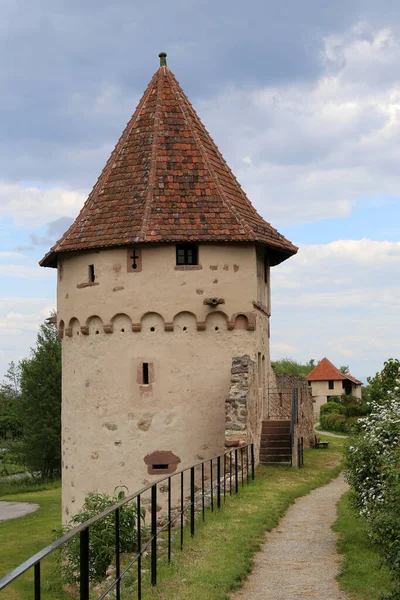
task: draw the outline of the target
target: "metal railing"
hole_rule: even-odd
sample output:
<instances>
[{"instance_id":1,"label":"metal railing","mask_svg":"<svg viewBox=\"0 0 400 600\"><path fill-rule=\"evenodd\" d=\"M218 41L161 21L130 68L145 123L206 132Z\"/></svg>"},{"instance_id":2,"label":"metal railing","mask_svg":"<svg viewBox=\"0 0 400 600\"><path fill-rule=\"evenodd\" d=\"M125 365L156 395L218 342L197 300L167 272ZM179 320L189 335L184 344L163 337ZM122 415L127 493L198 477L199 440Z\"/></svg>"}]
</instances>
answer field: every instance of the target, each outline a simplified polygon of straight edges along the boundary
<instances>
[{"instance_id":1,"label":"metal railing","mask_svg":"<svg viewBox=\"0 0 400 600\"><path fill-rule=\"evenodd\" d=\"M195 535L196 506L204 522L207 506L214 512L215 502L218 509L228 495L237 494L241 486L255 478L254 443L229 451L167 476L129 496L71 530L63 536L40 551L9 573L0 578L0 592L26 572L33 568L34 574L32 599L41 600L41 561L46 557L63 546L76 536L80 535L80 559L79 600L89 600L90 588L90 554L89 550L90 528L97 523L114 512L115 518L115 577L111 583L107 582L107 587L96 600L104 599L112 592L117 600L121 600L121 583L124 576L136 562L137 570L136 591L138 600L142 599L143 575L142 560L144 553L150 550L150 579L152 587L157 584L157 547L158 535L167 531L167 561L171 563L172 553L173 526L178 519L180 530L180 548L182 551L184 540L185 512L189 513L188 520L191 537ZM122 570L121 566L120 531L120 509L123 505L136 500L137 526L137 546L135 554ZM158 485L167 482L167 522L160 526L157 517L157 497ZM150 535L148 540L142 539L142 500L144 493L151 491L150 514ZM180 493L179 509L172 514L172 484L175 477ZM189 493L189 500L185 505L185 474ZM200 492L196 498L196 475L202 479L197 488Z\"/></svg>"}]
</instances>

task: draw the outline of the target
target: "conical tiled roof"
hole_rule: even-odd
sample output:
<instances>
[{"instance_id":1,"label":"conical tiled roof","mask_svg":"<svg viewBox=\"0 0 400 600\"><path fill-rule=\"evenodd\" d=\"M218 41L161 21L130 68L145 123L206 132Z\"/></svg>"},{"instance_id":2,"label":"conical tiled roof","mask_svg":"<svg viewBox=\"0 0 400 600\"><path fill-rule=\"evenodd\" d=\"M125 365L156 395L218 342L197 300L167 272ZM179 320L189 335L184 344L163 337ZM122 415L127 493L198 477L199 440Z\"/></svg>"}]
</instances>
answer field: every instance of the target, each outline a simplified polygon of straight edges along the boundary
<instances>
[{"instance_id":1,"label":"conical tiled roof","mask_svg":"<svg viewBox=\"0 0 400 600\"><path fill-rule=\"evenodd\" d=\"M336 367L325 356L319 363L308 375L307 378L308 381L316 381L339 380L345 380L347 379L356 384L360 385L363 383L349 374L344 374Z\"/></svg>"},{"instance_id":2,"label":"conical tiled roof","mask_svg":"<svg viewBox=\"0 0 400 600\"><path fill-rule=\"evenodd\" d=\"M261 217L251 204L172 73L167 66L159 66L132 117L121 136L98 180L74 223L41 261L41 266L56 266L57 253L130 245L134 243L195 241L200 242L250 242L263 244L271 250L272 263L277 264L297 252L297 248Z\"/></svg>"}]
</instances>

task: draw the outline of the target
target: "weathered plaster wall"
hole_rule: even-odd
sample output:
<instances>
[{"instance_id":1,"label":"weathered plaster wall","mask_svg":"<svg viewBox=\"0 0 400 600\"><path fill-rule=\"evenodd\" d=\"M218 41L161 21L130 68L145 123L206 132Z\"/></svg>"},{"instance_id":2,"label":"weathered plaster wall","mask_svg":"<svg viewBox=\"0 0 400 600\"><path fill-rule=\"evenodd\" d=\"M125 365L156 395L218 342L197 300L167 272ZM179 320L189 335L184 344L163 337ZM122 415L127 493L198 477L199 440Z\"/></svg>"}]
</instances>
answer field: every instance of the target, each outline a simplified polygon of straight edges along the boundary
<instances>
[{"instance_id":1,"label":"weathered plaster wall","mask_svg":"<svg viewBox=\"0 0 400 600\"><path fill-rule=\"evenodd\" d=\"M254 311L252 302L257 296L256 255L254 247L248 245L232 246L200 245L199 250L199 266L175 267L175 244L161 246L151 245L140 248L142 253L142 270L127 272L128 249L114 249L63 256L60 260L58 290L58 319L64 321L66 328L70 319L75 316L83 326L90 315L98 315L106 325L118 313L127 313L134 323L139 323L143 315L148 311L159 313L167 323L171 323L175 315L182 311L192 311L200 322L213 310L203 303L206 297L222 297L226 300L223 309L229 316L240 311ZM88 283L88 266L94 264L96 282L83 288L77 286Z\"/></svg>"},{"instance_id":2,"label":"weathered plaster wall","mask_svg":"<svg viewBox=\"0 0 400 600\"><path fill-rule=\"evenodd\" d=\"M327 402L329 396L340 396L344 393L343 380L334 380L334 389L329 389L329 381L312 381L311 386L312 394L314 405L314 417L319 419L321 406ZM360 399L362 394L361 387L363 386L352 383L351 386L351 394Z\"/></svg>"},{"instance_id":3,"label":"weathered plaster wall","mask_svg":"<svg viewBox=\"0 0 400 600\"><path fill-rule=\"evenodd\" d=\"M265 375L258 376L258 363L266 373L269 365L268 317L263 308L256 307L258 288L255 248L248 246L200 246L198 267L175 268L175 246L141 247L141 269L137 272L127 270L127 249L114 249L83 254L65 255L59 265L58 300L58 322L63 341L63 517L65 521L81 507L86 492L96 489L112 493L117 485L126 485L132 492L161 476L150 472L144 458L156 451L172 452L178 470L224 451L225 437L225 400L230 390L232 357L248 354L256 365L257 381L255 396L264 388ZM206 297L224 298L224 303L215 308L203 304ZM88 282L88 267L94 264L95 282ZM148 363L148 385L143 382L143 363Z\"/></svg>"}]
</instances>

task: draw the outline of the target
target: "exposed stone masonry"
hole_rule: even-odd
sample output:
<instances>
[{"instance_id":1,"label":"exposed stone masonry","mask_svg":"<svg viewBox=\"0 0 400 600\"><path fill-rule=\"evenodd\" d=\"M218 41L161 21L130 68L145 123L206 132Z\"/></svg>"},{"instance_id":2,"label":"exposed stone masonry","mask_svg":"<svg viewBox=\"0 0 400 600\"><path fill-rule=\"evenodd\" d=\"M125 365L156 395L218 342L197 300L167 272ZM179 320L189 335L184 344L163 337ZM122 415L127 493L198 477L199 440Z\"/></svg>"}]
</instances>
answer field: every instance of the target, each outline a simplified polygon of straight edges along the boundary
<instances>
[{"instance_id":1,"label":"exposed stone masonry","mask_svg":"<svg viewBox=\"0 0 400 600\"><path fill-rule=\"evenodd\" d=\"M255 444L255 455L258 457L263 413L263 404L262 391L257 389L256 376L256 364L249 355L232 358L231 379L231 387L225 403L225 413L226 417L225 434L225 445L227 449L251 443Z\"/></svg>"}]
</instances>

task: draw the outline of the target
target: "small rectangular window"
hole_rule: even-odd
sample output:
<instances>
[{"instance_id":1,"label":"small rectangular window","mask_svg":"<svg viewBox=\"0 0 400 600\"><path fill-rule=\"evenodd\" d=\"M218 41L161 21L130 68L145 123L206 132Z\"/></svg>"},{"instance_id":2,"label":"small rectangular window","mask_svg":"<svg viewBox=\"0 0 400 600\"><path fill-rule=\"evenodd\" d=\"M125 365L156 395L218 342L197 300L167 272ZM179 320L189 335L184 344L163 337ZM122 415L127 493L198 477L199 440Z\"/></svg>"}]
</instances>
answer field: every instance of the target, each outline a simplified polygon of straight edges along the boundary
<instances>
[{"instance_id":1,"label":"small rectangular window","mask_svg":"<svg viewBox=\"0 0 400 600\"><path fill-rule=\"evenodd\" d=\"M329 386L328 384L329 389L334 389L334 382L333 380L329 380Z\"/></svg>"},{"instance_id":2,"label":"small rectangular window","mask_svg":"<svg viewBox=\"0 0 400 600\"><path fill-rule=\"evenodd\" d=\"M196 244L176 244L176 265L198 265L198 249Z\"/></svg>"},{"instance_id":3,"label":"small rectangular window","mask_svg":"<svg viewBox=\"0 0 400 600\"><path fill-rule=\"evenodd\" d=\"M143 372L143 384L147 385L148 383L149 385L149 363L144 363L142 364Z\"/></svg>"},{"instance_id":4,"label":"small rectangular window","mask_svg":"<svg viewBox=\"0 0 400 600\"><path fill-rule=\"evenodd\" d=\"M152 467L155 470L164 470L168 469L169 465L167 464L153 464Z\"/></svg>"},{"instance_id":5,"label":"small rectangular window","mask_svg":"<svg viewBox=\"0 0 400 600\"><path fill-rule=\"evenodd\" d=\"M94 265L92 264L93 265L89 265L89 282L91 283L95 282L95 276Z\"/></svg>"}]
</instances>

